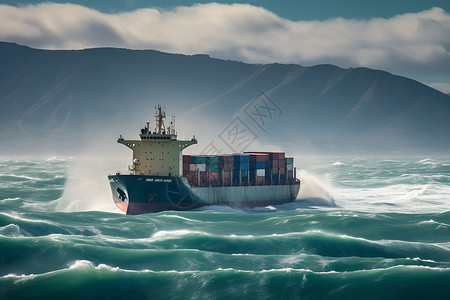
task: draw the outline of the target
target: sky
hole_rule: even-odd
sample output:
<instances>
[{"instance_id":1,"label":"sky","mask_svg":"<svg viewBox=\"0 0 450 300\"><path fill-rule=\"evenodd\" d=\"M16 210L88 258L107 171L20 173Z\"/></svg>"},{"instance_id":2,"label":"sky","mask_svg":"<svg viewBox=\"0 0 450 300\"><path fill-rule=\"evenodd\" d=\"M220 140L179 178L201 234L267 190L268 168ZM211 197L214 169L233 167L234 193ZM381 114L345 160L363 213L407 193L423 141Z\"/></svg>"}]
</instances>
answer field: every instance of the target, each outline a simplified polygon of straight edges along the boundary
<instances>
[{"instance_id":1,"label":"sky","mask_svg":"<svg viewBox=\"0 0 450 300\"><path fill-rule=\"evenodd\" d=\"M205 53L217 58L236 60L251 63L292 63L307 66L322 64L333 64L344 68L355 67L366 67L383 70L423 82L446 93L450 93L450 0L341 0L231 1L127 0L30 1L20 0L16 1L0 1L0 40L43 49L80 49L98 47L115 47L135 49L153 49L167 52L188 54Z\"/></svg>"}]
</instances>

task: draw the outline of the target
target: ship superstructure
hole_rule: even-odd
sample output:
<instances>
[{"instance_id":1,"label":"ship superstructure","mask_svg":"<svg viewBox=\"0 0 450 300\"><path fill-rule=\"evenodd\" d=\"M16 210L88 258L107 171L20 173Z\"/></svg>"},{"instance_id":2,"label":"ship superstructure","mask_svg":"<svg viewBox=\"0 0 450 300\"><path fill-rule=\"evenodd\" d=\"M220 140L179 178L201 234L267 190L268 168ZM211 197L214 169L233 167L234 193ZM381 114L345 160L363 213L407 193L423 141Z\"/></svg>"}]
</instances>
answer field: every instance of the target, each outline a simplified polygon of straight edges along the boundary
<instances>
[{"instance_id":1,"label":"ship superstructure","mask_svg":"<svg viewBox=\"0 0 450 300\"><path fill-rule=\"evenodd\" d=\"M194 136L191 140L178 140L175 128L174 117L171 123L166 129L164 122L166 115L162 108L159 104L156 108L155 121L155 129L151 132L150 122L146 122L146 126L140 130L140 140L124 139L121 135L117 142L126 146L133 151L133 163L129 166L129 170L135 175L170 176L181 176L182 172L182 151L189 146L198 143Z\"/></svg>"}]
</instances>

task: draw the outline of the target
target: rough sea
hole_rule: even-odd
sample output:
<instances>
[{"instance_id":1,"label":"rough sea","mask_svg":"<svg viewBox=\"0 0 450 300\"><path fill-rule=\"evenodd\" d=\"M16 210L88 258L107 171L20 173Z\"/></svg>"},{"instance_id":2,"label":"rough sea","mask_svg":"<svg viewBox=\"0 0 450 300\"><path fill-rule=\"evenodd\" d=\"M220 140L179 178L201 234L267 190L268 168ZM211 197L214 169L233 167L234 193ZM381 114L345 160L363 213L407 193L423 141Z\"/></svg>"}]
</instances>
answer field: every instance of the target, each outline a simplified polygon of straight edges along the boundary
<instances>
[{"instance_id":1,"label":"rough sea","mask_svg":"<svg viewBox=\"0 0 450 300\"><path fill-rule=\"evenodd\" d=\"M91 173L90 168L79 168L81 158L0 159L0 299L121 299L417 299L450 299L450 158L405 158L401 159L299 158L295 161L302 184L299 198L294 203L251 209L236 209L214 206L183 212L172 211L136 216L124 216L113 204L105 172Z\"/></svg>"}]
</instances>

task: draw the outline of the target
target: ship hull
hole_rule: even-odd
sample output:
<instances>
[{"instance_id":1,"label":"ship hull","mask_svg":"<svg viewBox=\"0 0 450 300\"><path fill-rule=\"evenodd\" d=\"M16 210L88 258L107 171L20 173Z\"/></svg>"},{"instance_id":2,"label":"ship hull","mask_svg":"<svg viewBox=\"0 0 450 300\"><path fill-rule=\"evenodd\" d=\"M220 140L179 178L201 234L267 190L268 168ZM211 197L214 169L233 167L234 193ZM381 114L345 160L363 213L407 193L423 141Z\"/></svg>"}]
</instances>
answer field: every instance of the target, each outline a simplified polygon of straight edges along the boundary
<instances>
[{"instance_id":1,"label":"ship hull","mask_svg":"<svg viewBox=\"0 0 450 300\"><path fill-rule=\"evenodd\" d=\"M185 177L162 176L128 175L117 174L108 176L113 196L113 200L118 208L127 214L132 215L157 212L169 210L188 210L204 206L213 205L224 205L237 208L263 206L280 204L294 201L298 194L300 187L300 183L284 185L243 186L221 187L191 187Z\"/></svg>"}]
</instances>

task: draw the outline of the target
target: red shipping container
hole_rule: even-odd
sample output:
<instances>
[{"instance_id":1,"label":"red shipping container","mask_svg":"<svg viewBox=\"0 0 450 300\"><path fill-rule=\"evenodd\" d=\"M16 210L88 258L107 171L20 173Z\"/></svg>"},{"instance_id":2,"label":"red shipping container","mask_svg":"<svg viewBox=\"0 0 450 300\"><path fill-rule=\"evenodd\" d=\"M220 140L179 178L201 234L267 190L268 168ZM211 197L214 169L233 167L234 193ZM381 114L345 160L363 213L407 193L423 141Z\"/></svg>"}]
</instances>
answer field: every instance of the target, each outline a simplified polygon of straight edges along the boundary
<instances>
[{"instance_id":1,"label":"red shipping container","mask_svg":"<svg viewBox=\"0 0 450 300\"><path fill-rule=\"evenodd\" d=\"M259 185L264 185L265 183L265 177L256 177L256 184Z\"/></svg>"},{"instance_id":2,"label":"red shipping container","mask_svg":"<svg viewBox=\"0 0 450 300\"><path fill-rule=\"evenodd\" d=\"M183 155L183 164L186 163L188 163L189 165L190 159L190 155Z\"/></svg>"},{"instance_id":3,"label":"red shipping container","mask_svg":"<svg viewBox=\"0 0 450 300\"><path fill-rule=\"evenodd\" d=\"M264 153L254 153L248 152L247 154L251 155L250 156L250 162L264 162L269 160L269 155Z\"/></svg>"},{"instance_id":4,"label":"red shipping container","mask_svg":"<svg viewBox=\"0 0 450 300\"><path fill-rule=\"evenodd\" d=\"M225 179L231 178L231 173L229 172L227 172L223 174L223 178L227 178Z\"/></svg>"},{"instance_id":5,"label":"red shipping container","mask_svg":"<svg viewBox=\"0 0 450 300\"><path fill-rule=\"evenodd\" d=\"M221 184L225 186L230 186L231 184L231 178L226 178L222 179L222 180Z\"/></svg>"}]
</instances>

